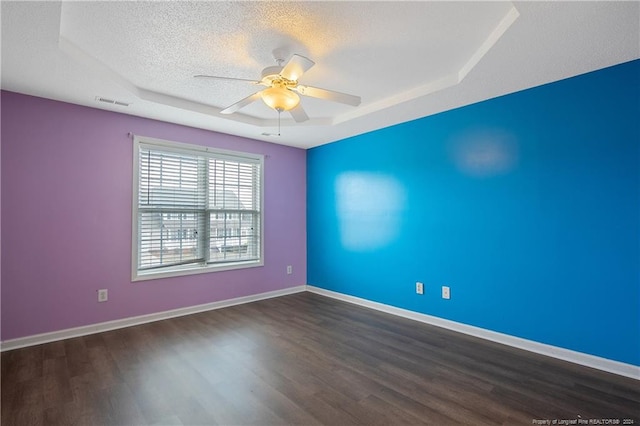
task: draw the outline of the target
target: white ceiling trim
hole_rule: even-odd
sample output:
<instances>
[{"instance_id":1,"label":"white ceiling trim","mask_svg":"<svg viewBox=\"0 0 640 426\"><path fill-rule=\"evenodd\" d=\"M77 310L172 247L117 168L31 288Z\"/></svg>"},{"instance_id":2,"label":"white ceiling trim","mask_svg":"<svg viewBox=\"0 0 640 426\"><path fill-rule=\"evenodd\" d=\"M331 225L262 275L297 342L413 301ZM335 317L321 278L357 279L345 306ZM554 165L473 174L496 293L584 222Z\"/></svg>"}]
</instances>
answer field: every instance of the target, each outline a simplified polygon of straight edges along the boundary
<instances>
[{"instance_id":1,"label":"white ceiling trim","mask_svg":"<svg viewBox=\"0 0 640 426\"><path fill-rule=\"evenodd\" d=\"M69 40L62 34L60 34L58 44L59 49L77 63L81 64L99 75L103 78L108 79L118 84L133 95L142 100L153 102L177 108L210 115L218 115L221 109L208 105L138 87L98 59L82 50L82 49ZM238 114L229 119L247 124L258 126L263 121L246 115Z\"/></svg>"},{"instance_id":2,"label":"white ceiling trim","mask_svg":"<svg viewBox=\"0 0 640 426\"><path fill-rule=\"evenodd\" d=\"M415 88L388 97L375 102L360 106L359 108L336 117L331 124L338 124L361 117L399 105L425 97L442 90L447 89L460 84L469 73L480 61L484 56L507 31L520 15L516 8L512 6L499 23L464 65L456 72L454 72Z\"/></svg>"},{"instance_id":3,"label":"white ceiling trim","mask_svg":"<svg viewBox=\"0 0 640 426\"><path fill-rule=\"evenodd\" d=\"M458 80L460 83L480 61L485 55L507 31L520 15L517 9L512 5L511 9L507 12L495 29L491 32L487 38L478 49L471 57L467 63L462 67L458 73Z\"/></svg>"}]
</instances>

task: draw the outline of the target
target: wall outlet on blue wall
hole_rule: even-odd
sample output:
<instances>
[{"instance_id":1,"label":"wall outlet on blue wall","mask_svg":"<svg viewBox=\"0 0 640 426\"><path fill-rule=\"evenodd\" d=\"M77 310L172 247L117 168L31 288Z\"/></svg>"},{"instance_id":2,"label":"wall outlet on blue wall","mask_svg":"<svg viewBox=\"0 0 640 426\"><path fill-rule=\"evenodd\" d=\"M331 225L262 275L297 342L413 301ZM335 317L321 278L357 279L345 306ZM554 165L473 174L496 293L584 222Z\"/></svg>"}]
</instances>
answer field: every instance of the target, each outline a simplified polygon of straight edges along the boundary
<instances>
[{"instance_id":1,"label":"wall outlet on blue wall","mask_svg":"<svg viewBox=\"0 0 640 426\"><path fill-rule=\"evenodd\" d=\"M442 286L442 298L445 299L450 299L450 287L446 286Z\"/></svg>"},{"instance_id":2,"label":"wall outlet on blue wall","mask_svg":"<svg viewBox=\"0 0 640 426\"><path fill-rule=\"evenodd\" d=\"M423 283L421 282L416 282L416 293L419 294L424 294L424 290Z\"/></svg>"}]
</instances>

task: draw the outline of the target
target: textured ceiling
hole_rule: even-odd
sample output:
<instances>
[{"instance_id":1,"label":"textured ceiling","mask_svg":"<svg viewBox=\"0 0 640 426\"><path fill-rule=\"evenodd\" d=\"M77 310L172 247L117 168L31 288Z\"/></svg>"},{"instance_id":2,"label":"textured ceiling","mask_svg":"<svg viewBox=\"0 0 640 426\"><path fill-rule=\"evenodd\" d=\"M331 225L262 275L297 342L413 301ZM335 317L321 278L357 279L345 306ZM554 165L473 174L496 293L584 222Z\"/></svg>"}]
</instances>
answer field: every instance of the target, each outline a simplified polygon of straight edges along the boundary
<instances>
[{"instance_id":1,"label":"textured ceiling","mask_svg":"<svg viewBox=\"0 0 640 426\"><path fill-rule=\"evenodd\" d=\"M640 57L640 7L638 2L529 2L63 2L3 2L2 7L2 88L8 90L306 148ZM275 65L273 49L282 49L286 58L295 53L311 58L317 64L302 76L300 83L362 96L362 105L355 107L303 96L302 104L311 120L296 124L286 112L282 117L282 136L262 136L262 132L276 133L277 113L258 101L231 115L221 115L219 111L262 88L245 82L192 78L196 73L258 80L263 67ZM125 107L96 101L96 96L130 103Z\"/></svg>"}]
</instances>

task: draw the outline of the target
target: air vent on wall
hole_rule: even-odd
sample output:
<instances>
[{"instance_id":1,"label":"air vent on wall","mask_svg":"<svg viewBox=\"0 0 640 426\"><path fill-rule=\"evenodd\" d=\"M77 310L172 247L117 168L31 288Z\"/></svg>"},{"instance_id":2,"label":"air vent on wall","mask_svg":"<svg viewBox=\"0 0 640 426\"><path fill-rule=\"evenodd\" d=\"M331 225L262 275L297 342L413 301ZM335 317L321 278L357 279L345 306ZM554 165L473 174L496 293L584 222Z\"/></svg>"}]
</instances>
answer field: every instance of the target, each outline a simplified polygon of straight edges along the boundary
<instances>
[{"instance_id":1,"label":"air vent on wall","mask_svg":"<svg viewBox=\"0 0 640 426\"><path fill-rule=\"evenodd\" d=\"M125 102L113 100L107 98L99 97L101 96L96 96L95 98L97 101L107 103L116 105L121 106L127 107L131 104Z\"/></svg>"}]
</instances>

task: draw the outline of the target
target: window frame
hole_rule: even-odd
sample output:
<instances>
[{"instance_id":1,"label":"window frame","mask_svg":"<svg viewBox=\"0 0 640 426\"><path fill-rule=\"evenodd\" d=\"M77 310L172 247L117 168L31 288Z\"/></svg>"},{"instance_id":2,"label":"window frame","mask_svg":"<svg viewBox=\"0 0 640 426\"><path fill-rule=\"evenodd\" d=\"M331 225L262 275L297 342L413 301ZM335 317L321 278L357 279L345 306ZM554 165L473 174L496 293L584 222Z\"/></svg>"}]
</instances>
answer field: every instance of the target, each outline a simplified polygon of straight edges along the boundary
<instances>
[{"instance_id":1,"label":"window frame","mask_svg":"<svg viewBox=\"0 0 640 426\"><path fill-rule=\"evenodd\" d=\"M132 189L132 225L131 278L132 282L163 278L241 269L264 266L264 155L209 147L142 136L133 135L133 166ZM259 215L259 252L257 260L246 260L205 264L199 263L195 264L179 265L142 270L138 270L139 256L139 196L140 182L139 157L141 147L156 147L161 150L180 154L197 155L224 160L239 161L246 160L250 162L259 164Z\"/></svg>"}]
</instances>

